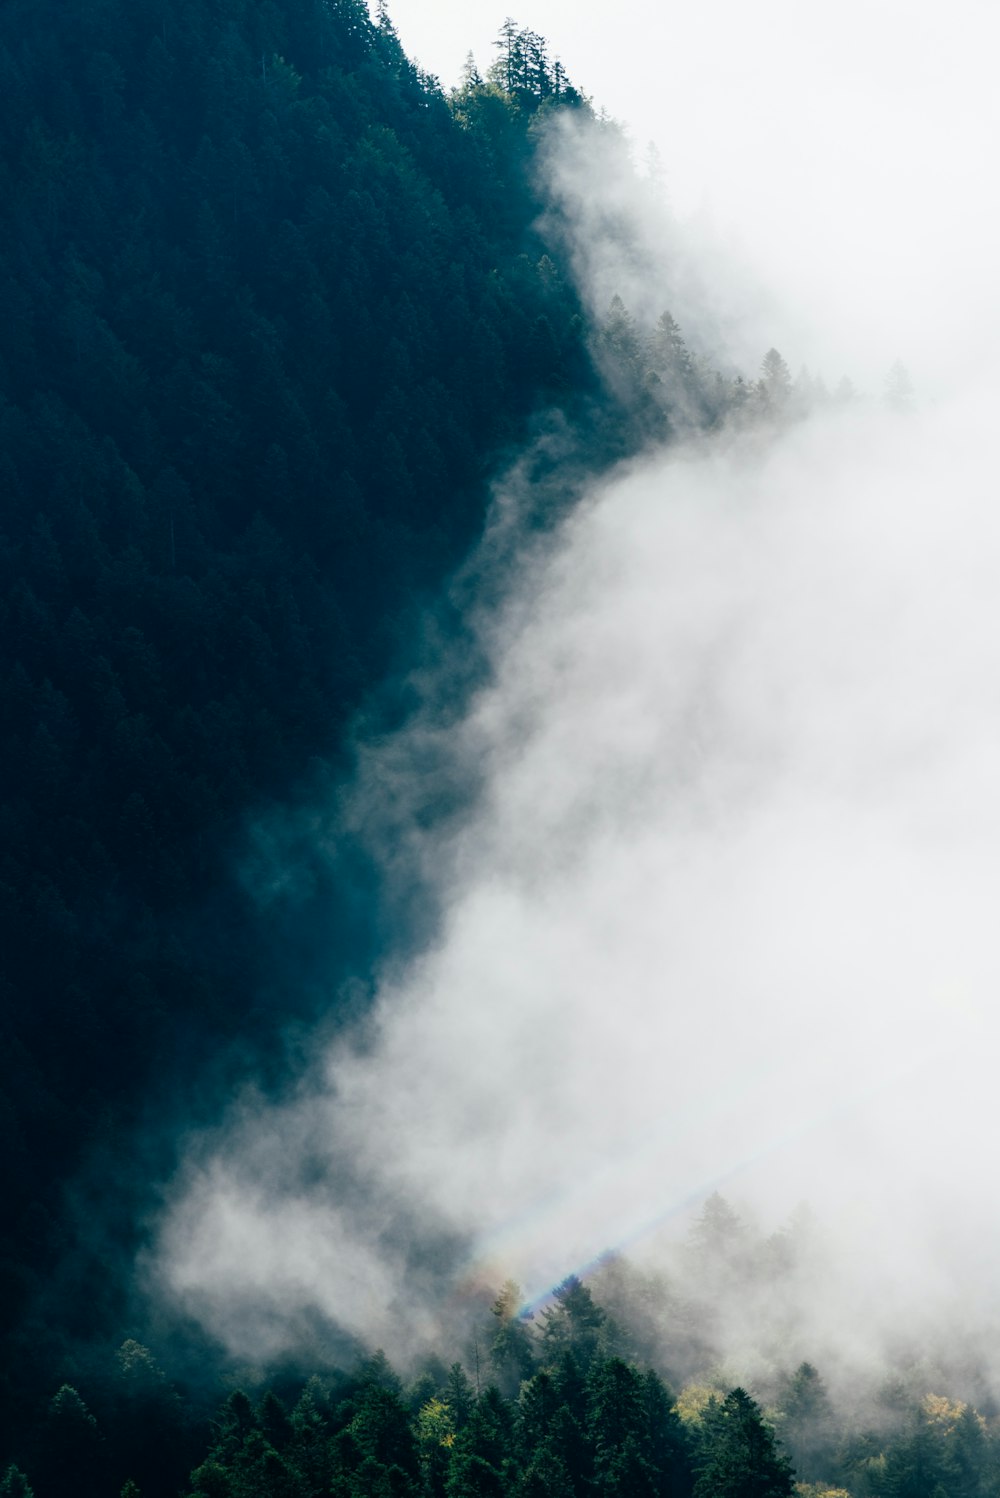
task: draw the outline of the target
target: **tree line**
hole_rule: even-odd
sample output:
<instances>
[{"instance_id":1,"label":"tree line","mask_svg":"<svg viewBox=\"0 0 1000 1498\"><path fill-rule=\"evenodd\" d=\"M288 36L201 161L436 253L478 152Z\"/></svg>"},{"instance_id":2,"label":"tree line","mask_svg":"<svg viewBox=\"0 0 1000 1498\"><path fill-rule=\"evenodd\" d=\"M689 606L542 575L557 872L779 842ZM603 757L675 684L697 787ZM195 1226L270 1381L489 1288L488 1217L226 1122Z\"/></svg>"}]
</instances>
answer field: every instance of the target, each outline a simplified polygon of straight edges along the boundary
<instances>
[{"instance_id":1,"label":"tree line","mask_svg":"<svg viewBox=\"0 0 1000 1498\"><path fill-rule=\"evenodd\" d=\"M225 1394L210 1416L170 1383L148 1349L130 1339L118 1351L111 1376L96 1377L88 1401L71 1385L60 1386L0 1482L4 1498L60 1498L70 1490L84 1498L160 1498L179 1493L186 1498L992 1498L1000 1489L1000 1421L963 1401L934 1393L917 1394L890 1377L865 1411L837 1409L817 1368L805 1361L757 1394L708 1369L674 1395L657 1369L639 1364L628 1350L629 1333L598 1303L589 1287L571 1275L536 1317L521 1309L519 1288L508 1281L489 1308L493 1328L471 1342L464 1361L427 1358L405 1381L379 1351L348 1372L337 1368L304 1379L293 1374Z\"/></svg>"}]
</instances>

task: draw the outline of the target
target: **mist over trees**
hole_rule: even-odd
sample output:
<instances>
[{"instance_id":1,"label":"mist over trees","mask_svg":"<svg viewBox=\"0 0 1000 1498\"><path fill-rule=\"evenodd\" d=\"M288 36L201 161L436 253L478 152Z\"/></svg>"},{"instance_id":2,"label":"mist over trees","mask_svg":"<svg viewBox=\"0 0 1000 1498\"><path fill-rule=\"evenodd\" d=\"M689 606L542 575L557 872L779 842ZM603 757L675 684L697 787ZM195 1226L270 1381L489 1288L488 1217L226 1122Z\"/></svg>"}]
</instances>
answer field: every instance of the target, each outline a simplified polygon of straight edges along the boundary
<instances>
[{"instance_id":1,"label":"mist over trees","mask_svg":"<svg viewBox=\"0 0 1000 1498\"><path fill-rule=\"evenodd\" d=\"M348 1498L482 1498L483 1494L572 1498L813 1498L891 1498L941 1493L987 1498L1000 1484L1000 1421L995 1411L925 1386L930 1370L905 1366L873 1387L831 1389L814 1364L760 1366L750 1384L735 1382L706 1341L697 1351L690 1337L725 1272L733 1278L726 1299L780 1289L789 1272L806 1267L807 1250L780 1257L718 1196L710 1198L689 1231L669 1288L670 1309L651 1311L649 1281L624 1259L609 1261L589 1285L571 1275L535 1313L523 1305L519 1287L508 1281L494 1298L477 1297L464 1342L400 1371L379 1350L347 1367L230 1370L219 1383L177 1389L148 1348L132 1339L91 1366L78 1388L65 1383L42 1407L37 1422L23 1431L0 1493L51 1498L68 1491L218 1498L322 1498L333 1493ZM652 1330L659 1342L651 1362L640 1347Z\"/></svg>"},{"instance_id":2,"label":"mist over trees","mask_svg":"<svg viewBox=\"0 0 1000 1498\"><path fill-rule=\"evenodd\" d=\"M905 1397L877 1435L843 1423L811 1363L784 1371L781 1391L721 1387L675 1401L661 1375L707 1376L724 1354L713 1320L719 1298L753 1279L741 1225L713 1201L690 1244L700 1277L665 1344L639 1313L640 1285L622 1269L614 1307L574 1278L529 1322L510 1282L493 1301L482 1351L401 1375L376 1355L354 1368L253 1370L251 1395L199 1328L165 1323L133 1283L157 1189L175 1164L178 1134L216 1116L239 1076L280 1091L298 1032L341 992L345 1020L365 1004L372 961L386 940L376 869L351 845L309 873L310 893L261 909L243 877L250 821L263 807L303 803L346 771L352 715L405 662L407 643L482 530L494 475L541 436L558 432L581 471L598 472L652 442L789 421L837 397L769 349L755 379L711 367L667 309L648 327L616 296L601 319L588 318L558 245L546 237L535 147L554 111L592 112L540 35L505 20L490 65L449 94L407 59L384 4L373 19L362 0L9 0L0 17L0 323L0 691L0 888L3 1201L0 1264L0 1495L280 1495L352 1498L787 1498L795 1471L807 1484L849 1483L858 1497L992 1493L998 1482L992 1412ZM573 499L573 477L545 489L538 524ZM913 387L900 364L885 387L887 404L908 411ZM380 706L390 720L408 710L405 683Z\"/></svg>"}]
</instances>

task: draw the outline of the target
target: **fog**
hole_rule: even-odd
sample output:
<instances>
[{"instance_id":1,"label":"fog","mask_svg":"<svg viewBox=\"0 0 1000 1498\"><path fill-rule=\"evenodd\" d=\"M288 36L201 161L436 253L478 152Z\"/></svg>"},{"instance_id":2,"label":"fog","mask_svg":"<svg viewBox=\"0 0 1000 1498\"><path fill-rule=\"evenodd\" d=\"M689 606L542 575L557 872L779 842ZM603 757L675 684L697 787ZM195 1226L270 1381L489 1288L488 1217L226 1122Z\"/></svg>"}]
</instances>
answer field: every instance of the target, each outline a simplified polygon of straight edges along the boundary
<instances>
[{"instance_id":1,"label":"fog","mask_svg":"<svg viewBox=\"0 0 1000 1498\"><path fill-rule=\"evenodd\" d=\"M714 1189L774 1226L807 1200L828 1248L827 1278L802 1298L794 1345L814 1361L875 1362L900 1330L981 1324L995 1309L991 1264L1000 1211L990 1192L1000 963L994 931L1000 869L1000 521L990 448L997 387L957 377L911 417L871 400L768 429L690 437L596 481L554 534L521 533L525 478L519 466L498 481L492 526L466 577L486 583L465 622L491 669L458 722L435 706L455 661L446 645L413 665L413 690L425 705L390 738L358 740L356 777L318 820L323 837L361 836L391 884L421 888L441 919L417 956L386 955L370 1019L345 1038L321 1041L294 1097L275 1105L247 1090L221 1128L193 1142L166 1204L152 1280L242 1356L265 1357L300 1345L317 1314L397 1357L443 1344L476 1289L516 1277L529 1300L620 1246L644 1263L668 1263L671 1241ZM706 347L737 354L762 305L733 322L743 272L699 261L697 240L642 201L590 148L565 135L552 140L546 166L583 295L597 308L617 280L642 314L666 304ZM464 809L428 816L444 788L476 786ZM624 260L607 226L626 215L636 246Z\"/></svg>"},{"instance_id":2,"label":"fog","mask_svg":"<svg viewBox=\"0 0 1000 1498\"><path fill-rule=\"evenodd\" d=\"M687 235L697 235L706 253L725 256L754 297L744 316L768 306L768 343L777 343L792 363L820 367L835 381L843 373L877 394L885 367L900 356L927 391L954 387L974 365L989 367L998 327L994 274L1000 248L994 145L1000 126L1000 100L992 76L998 25L995 9L983 0L916 9L900 0L842 0L837 5L765 0L754 6L723 0L678 7L623 0L611 14L562 0L535 0L514 10L517 21L542 33L575 82L627 129L640 162L650 141L659 151L666 193ZM485 72L505 10L477 0L393 0L392 14L404 44L447 88L456 84L469 47Z\"/></svg>"}]
</instances>

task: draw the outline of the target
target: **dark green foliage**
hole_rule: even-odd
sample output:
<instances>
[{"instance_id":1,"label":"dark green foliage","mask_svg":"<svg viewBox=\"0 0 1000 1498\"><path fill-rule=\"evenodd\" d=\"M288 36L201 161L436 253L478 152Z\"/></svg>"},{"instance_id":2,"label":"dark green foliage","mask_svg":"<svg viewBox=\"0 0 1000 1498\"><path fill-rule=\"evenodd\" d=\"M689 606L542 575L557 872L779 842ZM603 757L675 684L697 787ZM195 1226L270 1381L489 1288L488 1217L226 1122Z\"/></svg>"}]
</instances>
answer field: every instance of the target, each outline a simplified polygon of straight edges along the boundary
<instances>
[{"instance_id":1,"label":"dark green foliage","mask_svg":"<svg viewBox=\"0 0 1000 1498\"><path fill-rule=\"evenodd\" d=\"M313 880L322 910L278 896L264 922L234 872L244 854L246 820L326 775L362 693L392 663L415 603L432 592L478 536L495 467L553 403L572 414L599 394L576 295L534 227L542 207L532 169L531 121L539 108L580 102L533 33L521 33L510 91L473 81L452 101L407 61L386 13L373 25L363 0L12 0L0 9L0 190L0 486L0 940L4 953L0 1329L21 1329L2 1361L20 1375L0 1388L11 1431L52 1379L30 1365L56 1357L53 1345L119 1325L118 1277L65 1254L64 1184L85 1164L96 1181L114 1164L121 1200L99 1225L105 1258L133 1253L144 1182L170 1171L170 1134L121 1178L143 1113L199 1115L252 1054L276 1056L274 1028L329 994L330 958L366 970L379 921L369 870L332 864ZM288 982L267 952L297 951L301 970ZM212 1088L190 1074L195 1056L214 1069ZM23 1310L59 1294L56 1335L50 1312Z\"/></svg>"},{"instance_id":2,"label":"dark green foliage","mask_svg":"<svg viewBox=\"0 0 1000 1498\"><path fill-rule=\"evenodd\" d=\"M500 1470L513 1453L514 1411L496 1387L490 1385L476 1402L464 1429L456 1439L455 1446L456 1455L464 1451L472 1453Z\"/></svg>"},{"instance_id":3,"label":"dark green foliage","mask_svg":"<svg viewBox=\"0 0 1000 1498\"><path fill-rule=\"evenodd\" d=\"M450 1410L456 1432L462 1430L469 1420L475 1401L474 1391L461 1364L456 1362L449 1369L443 1396Z\"/></svg>"},{"instance_id":4,"label":"dark green foliage","mask_svg":"<svg viewBox=\"0 0 1000 1498\"><path fill-rule=\"evenodd\" d=\"M402 1384L383 1350L379 1347L373 1355L364 1361L358 1371L358 1378L361 1383L384 1391L396 1397L402 1394Z\"/></svg>"},{"instance_id":5,"label":"dark green foliage","mask_svg":"<svg viewBox=\"0 0 1000 1498\"><path fill-rule=\"evenodd\" d=\"M453 1455L446 1487L447 1498L503 1498L505 1487L502 1472L493 1464L467 1449L459 1449Z\"/></svg>"},{"instance_id":6,"label":"dark green foliage","mask_svg":"<svg viewBox=\"0 0 1000 1498\"><path fill-rule=\"evenodd\" d=\"M332 1493L337 1498L460 1498L576 1498L682 1495L689 1491L676 1481L683 1447L669 1397L659 1379L615 1358L596 1364L586 1385L569 1353L562 1357L557 1375L542 1370L521 1384L514 1403L492 1385L475 1400L458 1364L453 1365L447 1384L464 1416L458 1430L448 1404L436 1394L414 1409L394 1391L399 1379L381 1353L359 1368L351 1396L331 1411L316 1387L303 1393L290 1419L273 1393L264 1394L256 1411L243 1393L230 1394L214 1422L214 1443L191 1475L189 1498L240 1498L253 1492L260 1498L309 1498ZM588 1411L581 1426L567 1400Z\"/></svg>"},{"instance_id":7,"label":"dark green foliage","mask_svg":"<svg viewBox=\"0 0 1000 1498\"><path fill-rule=\"evenodd\" d=\"M593 1451L585 1432L585 1424L573 1412L568 1403L562 1403L552 1418L547 1445L552 1453L566 1470L575 1493L581 1495L588 1493L592 1486L594 1466Z\"/></svg>"},{"instance_id":8,"label":"dark green foliage","mask_svg":"<svg viewBox=\"0 0 1000 1498\"><path fill-rule=\"evenodd\" d=\"M641 1374L615 1357L594 1368L590 1381L590 1437L594 1452L597 1475L600 1484L630 1440L639 1440L647 1430L648 1423Z\"/></svg>"},{"instance_id":9,"label":"dark green foliage","mask_svg":"<svg viewBox=\"0 0 1000 1498\"><path fill-rule=\"evenodd\" d=\"M34 1498L34 1493L26 1477L17 1467L10 1465L7 1469L0 1483L0 1498Z\"/></svg>"},{"instance_id":10,"label":"dark green foliage","mask_svg":"<svg viewBox=\"0 0 1000 1498\"><path fill-rule=\"evenodd\" d=\"M645 1374L618 1358L610 1358L596 1367L590 1377L590 1444L593 1452L595 1487L600 1494L624 1498L630 1493L645 1494L650 1498L690 1493L691 1473L686 1441L666 1389L652 1369Z\"/></svg>"},{"instance_id":11,"label":"dark green foliage","mask_svg":"<svg viewBox=\"0 0 1000 1498\"><path fill-rule=\"evenodd\" d=\"M990 1446L982 1418L967 1404L947 1437L946 1457L948 1468L948 1489L953 1498L976 1498L986 1490L991 1464Z\"/></svg>"},{"instance_id":12,"label":"dark green foliage","mask_svg":"<svg viewBox=\"0 0 1000 1498\"><path fill-rule=\"evenodd\" d=\"M949 1475L946 1453L938 1432L933 1429L928 1421L920 1419L912 1431L893 1443L887 1453L879 1487L887 1498L926 1498L940 1488L950 1492L947 1482Z\"/></svg>"},{"instance_id":13,"label":"dark green foliage","mask_svg":"<svg viewBox=\"0 0 1000 1498\"><path fill-rule=\"evenodd\" d=\"M549 1445L543 1445L531 1453L521 1476L518 1491L520 1498L574 1498L575 1489L565 1464Z\"/></svg>"},{"instance_id":14,"label":"dark green foliage","mask_svg":"<svg viewBox=\"0 0 1000 1498\"><path fill-rule=\"evenodd\" d=\"M507 1281L490 1309L498 1324L490 1348L490 1361L501 1388L509 1396L514 1395L523 1381L529 1377L534 1365L534 1355L529 1324L520 1316L521 1290L513 1281Z\"/></svg>"},{"instance_id":15,"label":"dark green foliage","mask_svg":"<svg viewBox=\"0 0 1000 1498\"><path fill-rule=\"evenodd\" d=\"M649 1459L656 1473L656 1491L661 1498L689 1498L693 1485L692 1457L690 1440L676 1412L670 1395L662 1380L654 1370L648 1369L643 1378L643 1392L649 1444L648 1449Z\"/></svg>"},{"instance_id":16,"label":"dark green foliage","mask_svg":"<svg viewBox=\"0 0 1000 1498\"><path fill-rule=\"evenodd\" d=\"M793 1474L790 1464L780 1451L773 1432L763 1419L758 1405L742 1388L733 1389L722 1401L712 1400L705 1414L694 1489L695 1498L792 1498Z\"/></svg>"},{"instance_id":17,"label":"dark green foliage","mask_svg":"<svg viewBox=\"0 0 1000 1498\"><path fill-rule=\"evenodd\" d=\"M294 1427L284 1406L272 1391L268 1390L259 1406L257 1418L260 1428L271 1445L281 1453L291 1443L294 1433Z\"/></svg>"},{"instance_id":18,"label":"dark green foliage","mask_svg":"<svg viewBox=\"0 0 1000 1498\"><path fill-rule=\"evenodd\" d=\"M174 1488L189 1498L794 1498L793 1467L756 1401L741 1387L709 1400L698 1417L689 1402L683 1423L659 1374L616 1357L595 1357L585 1379L572 1353L563 1352L553 1368L543 1367L521 1382L511 1400L492 1385L476 1400L459 1364L418 1379L403 1398L399 1376L382 1352L371 1356L352 1373L311 1380L295 1399L296 1385L283 1384L284 1400L268 1390L254 1402L241 1391L230 1392L208 1426L200 1426L189 1481ZM885 1380L871 1406L875 1429L858 1428L858 1408L837 1410L814 1366L804 1362L784 1380L776 1419L808 1451L823 1443L823 1464L803 1498L820 1498L824 1486L846 1489L858 1498L992 1498L1000 1488L996 1426L968 1405L937 1395L916 1395L913 1373ZM147 1488L138 1478L112 1476L113 1456L127 1448L120 1426L132 1417L147 1443L143 1458L156 1486L156 1462L169 1464L171 1435L150 1427L138 1391L161 1404L168 1393L176 1429L192 1434L191 1414L167 1384L149 1349L129 1340L119 1350L107 1434L77 1390L65 1385L50 1403L32 1462L7 1470L0 1492L18 1498L61 1498L64 1491L121 1492L123 1498L140 1498ZM701 1228L748 1246L753 1236L715 1204ZM127 1409L119 1386L123 1377L134 1401Z\"/></svg>"},{"instance_id":19,"label":"dark green foliage","mask_svg":"<svg viewBox=\"0 0 1000 1498\"><path fill-rule=\"evenodd\" d=\"M497 1498L505 1493L514 1455L514 1418L512 1410L495 1387L489 1386L476 1402L463 1429L457 1434L452 1449L450 1465L445 1487L448 1498Z\"/></svg>"},{"instance_id":20,"label":"dark green foliage","mask_svg":"<svg viewBox=\"0 0 1000 1498\"><path fill-rule=\"evenodd\" d=\"M559 1401L581 1425L585 1425L589 1418L589 1400L586 1379L579 1363L573 1352L568 1350L561 1353L553 1369L553 1377Z\"/></svg>"},{"instance_id":21,"label":"dark green foliage","mask_svg":"<svg viewBox=\"0 0 1000 1498\"><path fill-rule=\"evenodd\" d=\"M570 1353L584 1371L589 1367L597 1352L600 1332L606 1318L603 1310L594 1303L591 1291L574 1276L570 1276L554 1291L554 1304L543 1311L542 1342L544 1354L550 1362L564 1353Z\"/></svg>"},{"instance_id":22,"label":"dark green foliage","mask_svg":"<svg viewBox=\"0 0 1000 1498\"><path fill-rule=\"evenodd\" d=\"M294 1408L291 1418L292 1435L286 1454L303 1478L306 1493L314 1498L326 1491L335 1465L334 1454L328 1442L328 1433L326 1423L311 1390L307 1387ZM357 1458L357 1446L351 1440L350 1445L352 1457Z\"/></svg>"},{"instance_id":23,"label":"dark green foliage","mask_svg":"<svg viewBox=\"0 0 1000 1498\"><path fill-rule=\"evenodd\" d=\"M509 17L505 20L495 45L498 55L489 77L504 93L521 106L532 109L558 94L561 75L549 66L545 40L530 30L521 28Z\"/></svg>"},{"instance_id":24,"label":"dark green foliage","mask_svg":"<svg viewBox=\"0 0 1000 1498\"><path fill-rule=\"evenodd\" d=\"M396 1469L415 1479L417 1472L417 1453L408 1411L396 1391L377 1384L368 1384L359 1398L357 1412L349 1427L350 1433L363 1457L386 1469Z\"/></svg>"},{"instance_id":25,"label":"dark green foliage","mask_svg":"<svg viewBox=\"0 0 1000 1498\"><path fill-rule=\"evenodd\" d=\"M555 1414L563 1406L553 1378L547 1371L541 1371L521 1386L519 1397L519 1433L522 1451L527 1454L549 1441Z\"/></svg>"}]
</instances>

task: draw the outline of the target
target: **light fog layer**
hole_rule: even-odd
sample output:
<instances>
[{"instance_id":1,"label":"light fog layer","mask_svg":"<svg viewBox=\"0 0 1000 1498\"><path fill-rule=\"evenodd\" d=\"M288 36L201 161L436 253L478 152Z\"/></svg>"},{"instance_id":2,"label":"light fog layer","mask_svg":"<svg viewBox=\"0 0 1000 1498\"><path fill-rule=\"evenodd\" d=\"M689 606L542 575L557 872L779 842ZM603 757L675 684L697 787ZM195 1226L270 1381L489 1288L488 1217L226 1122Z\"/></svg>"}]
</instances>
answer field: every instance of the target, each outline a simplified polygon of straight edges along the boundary
<instances>
[{"instance_id":1,"label":"light fog layer","mask_svg":"<svg viewBox=\"0 0 1000 1498\"><path fill-rule=\"evenodd\" d=\"M1000 508L987 441L997 404L994 393L907 418L864 408L811 420L780 434L675 450L618 475L579 507L545 555L528 559L500 614L480 620L495 672L458 727L423 717L391 742L365 750L350 813L436 890L445 914L435 947L381 982L374 1023L357 1041L335 1045L295 1101L277 1109L245 1099L226 1128L193 1150L165 1220L157 1269L169 1291L241 1352L266 1353L294 1343L316 1308L361 1338L399 1352L429 1341L467 1284L517 1277L532 1295L621 1243L656 1257L657 1228L716 1188L774 1221L806 1198L840 1257L815 1306L816 1335L870 1348L909 1316L983 1311L1000 1208L990 1199L996 1111L1000 758ZM423 830L405 814L426 796L426 765L444 759L446 776L478 775L483 788L461 828Z\"/></svg>"}]
</instances>

